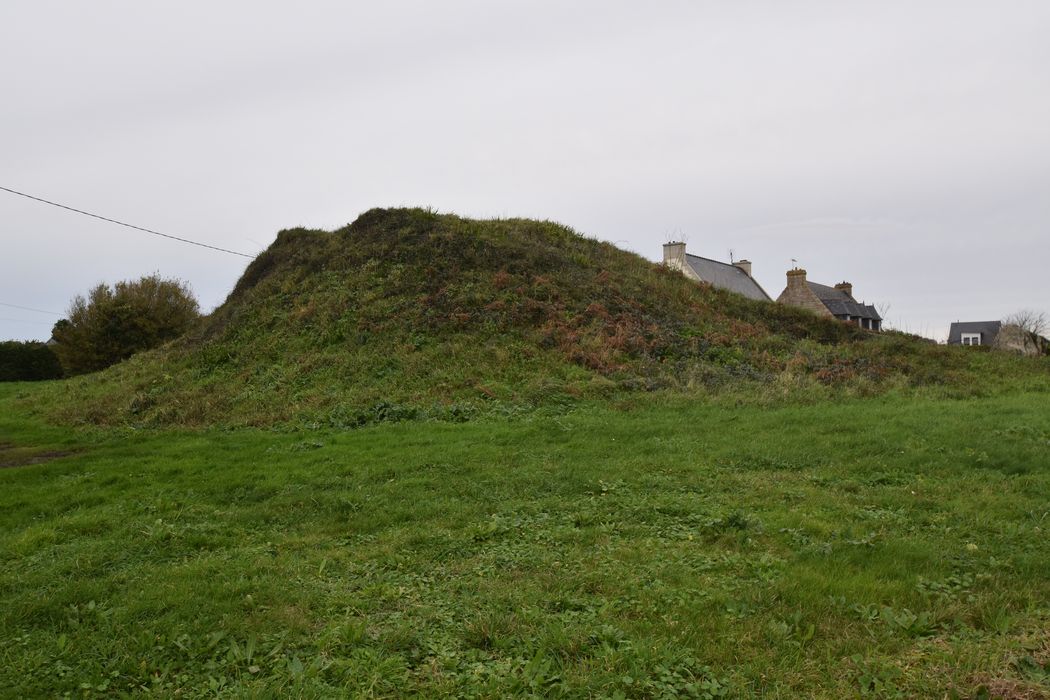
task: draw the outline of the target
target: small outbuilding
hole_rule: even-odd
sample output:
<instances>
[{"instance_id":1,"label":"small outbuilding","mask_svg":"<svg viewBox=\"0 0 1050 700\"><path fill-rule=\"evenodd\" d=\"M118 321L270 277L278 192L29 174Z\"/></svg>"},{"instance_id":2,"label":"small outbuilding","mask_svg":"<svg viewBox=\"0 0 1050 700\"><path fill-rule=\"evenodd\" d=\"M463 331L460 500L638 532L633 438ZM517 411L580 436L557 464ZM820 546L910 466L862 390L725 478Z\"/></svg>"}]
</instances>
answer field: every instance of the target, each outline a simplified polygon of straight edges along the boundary
<instances>
[{"instance_id":1,"label":"small outbuilding","mask_svg":"<svg viewBox=\"0 0 1050 700\"><path fill-rule=\"evenodd\" d=\"M952 345L975 346L985 346L1029 356L1050 355L1050 340L1035 332L1027 330L1014 323L999 321L985 321L983 322L955 322L951 324L947 344Z\"/></svg>"},{"instance_id":2,"label":"small outbuilding","mask_svg":"<svg viewBox=\"0 0 1050 700\"><path fill-rule=\"evenodd\" d=\"M950 327L947 345L982 346L995 346L1003 326L1002 321L969 322L953 322Z\"/></svg>"}]
</instances>

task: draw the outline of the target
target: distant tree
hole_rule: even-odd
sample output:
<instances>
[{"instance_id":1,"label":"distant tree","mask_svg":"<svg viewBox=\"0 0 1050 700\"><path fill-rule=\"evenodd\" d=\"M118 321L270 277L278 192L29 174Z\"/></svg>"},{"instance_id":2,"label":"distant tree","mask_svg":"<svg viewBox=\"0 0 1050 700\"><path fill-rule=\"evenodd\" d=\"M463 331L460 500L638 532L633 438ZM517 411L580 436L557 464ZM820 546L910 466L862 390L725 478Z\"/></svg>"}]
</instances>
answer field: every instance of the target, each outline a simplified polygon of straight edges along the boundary
<instances>
[{"instance_id":1,"label":"distant tree","mask_svg":"<svg viewBox=\"0 0 1050 700\"><path fill-rule=\"evenodd\" d=\"M118 282L113 288L103 282L91 290L86 298L79 295L73 299L68 310L68 318L56 323L53 330L54 350L67 374L80 374L99 370L129 357L137 352L155 347L181 335L196 323L200 317L198 303L186 283L180 280L164 280L156 273L134 281Z\"/></svg>"},{"instance_id":2,"label":"distant tree","mask_svg":"<svg viewBox=\"0 0 1050 700\"><path fill-rule=\"evenodd\" d=\"M1050 322L1045 312L1027 309L1016 312L1003 320L1003 324L1015 325L1028 333L1042 336L1047 333Z\"/></svg>"},{"instance_id":3,"label":"distant tree","mask_svg":"<svg viewBox=\"0 0 1050 700\"><path fill-rule=\"evenodd\" d=\"M891 303L887 302L876 303L876 309L882 320L881 327L884 330L891 330L894 328L888 318L891 307Z\"/></svg>"},{"instance_id":4,"label":"distant tree","mask_svg":"<svg viewBox=\"0 0 1050 700\"><path fill-rule=\"evenodd\" d=\"M30 341L7 341L0 343L0 381L32 381L61 378L64 373L57 357L45 343Z\"/></svg>"}]
</instances>

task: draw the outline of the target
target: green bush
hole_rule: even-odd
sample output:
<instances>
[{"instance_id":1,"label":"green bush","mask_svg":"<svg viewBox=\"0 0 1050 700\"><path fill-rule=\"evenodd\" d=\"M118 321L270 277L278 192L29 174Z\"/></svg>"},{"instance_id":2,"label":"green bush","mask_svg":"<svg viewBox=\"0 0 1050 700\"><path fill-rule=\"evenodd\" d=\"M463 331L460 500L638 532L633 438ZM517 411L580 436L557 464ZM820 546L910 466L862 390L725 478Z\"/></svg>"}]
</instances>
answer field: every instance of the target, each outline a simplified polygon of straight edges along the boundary
<instances>
[{"instance_id":1,"label":"green bush","mask_svg":"<svg viewBox=\"0 0 1050 700\"><path fill-rule=\"evenodd\" d=\"M0 343L0 381L34 381L61 378L63 374L62 368L54 352L44 343L29 341L7 341Z\"/></svg>"},{"instance_id":2,"label":"green bush","mask_svg":"<svg viewBox=\"0 0 1050 700\"><path fill-rule=\"evenodd\" d=\"M118 282L113 288L103 282L92 289L87 298L78 295L71 304L68 318L58 322L53 330L54 350L67 374L74 375L100 370L127 358L138 352L158 346L181 335L194 325L200 318L198 303L186 283L179 280L167 280L154 273L135 281Z\"/></svg>"}]
</instances>

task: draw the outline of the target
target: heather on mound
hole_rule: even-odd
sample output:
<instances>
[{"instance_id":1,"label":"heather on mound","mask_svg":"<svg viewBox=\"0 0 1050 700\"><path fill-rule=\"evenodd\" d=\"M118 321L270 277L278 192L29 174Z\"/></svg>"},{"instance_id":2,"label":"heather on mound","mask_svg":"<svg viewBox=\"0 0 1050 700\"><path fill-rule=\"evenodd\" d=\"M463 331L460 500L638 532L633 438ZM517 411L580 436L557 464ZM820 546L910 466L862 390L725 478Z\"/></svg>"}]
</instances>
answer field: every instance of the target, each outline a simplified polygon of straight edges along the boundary
<instances>
[{"instance_id":1,"label":"heather on mound","mask_svg":"<svg viewBox=\"0 0 1050 700\"><path fill-rule=\"evenodd\" d=\"M416 209L373 209L338 231L295 229L281 231L274 243L251 263L223 305L183 338L103 372L53 389L51 412L66 420L149 425L272 424L293 421L339 426L429 416L458 419L483 411L512 411L625 392L658 390L704 391L749 385L782 392L836 386L867 392L890 386L934 384L963 386L975 377L975 363L989 362L987 354L964 356L902 337L876 337L840 322L821 319L809 313L700 286L646 260L553 223L518 219L478 221Z\"/></svg>"}]
</instances>

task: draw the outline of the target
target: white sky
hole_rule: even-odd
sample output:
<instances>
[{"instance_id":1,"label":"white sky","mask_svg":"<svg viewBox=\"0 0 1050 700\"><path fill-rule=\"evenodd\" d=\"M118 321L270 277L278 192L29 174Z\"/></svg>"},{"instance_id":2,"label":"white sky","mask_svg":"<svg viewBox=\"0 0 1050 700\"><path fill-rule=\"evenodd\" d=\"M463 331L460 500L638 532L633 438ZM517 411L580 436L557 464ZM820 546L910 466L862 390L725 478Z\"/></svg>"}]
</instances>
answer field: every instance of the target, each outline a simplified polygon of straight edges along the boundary
<instances>
[{"instance_id":1,"label":"white sky","mask_svg":"<svg viewBox=\"0 0 1050 700\"><path fill-rule=\"evenodd\" d=\"M0 7L0 185L146 227L253 254L264 248L282 227L340 227L373 206L420 205L469 216L526 216L558 221L656 260L665 240L684 238L690 252L727 261L730 250L753 261L755 275L774 298L794 257L819 282L852 281L857 299L890 306L887 319L896 327L942 338L952 320L990 320L1023 308L1050 310L1050 2L1013 0L575 2L149 2L5 0ZM156 272L189 280L206 310L221 302L245 267L245 259L174 243L0 192L0 302L59 312L91 286ZM56 317L0 306L0 338L46 338Z\"/></svg>"}]
</instances>

